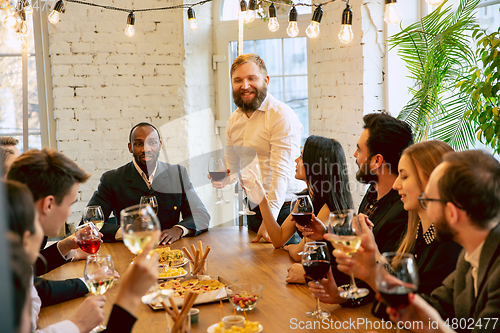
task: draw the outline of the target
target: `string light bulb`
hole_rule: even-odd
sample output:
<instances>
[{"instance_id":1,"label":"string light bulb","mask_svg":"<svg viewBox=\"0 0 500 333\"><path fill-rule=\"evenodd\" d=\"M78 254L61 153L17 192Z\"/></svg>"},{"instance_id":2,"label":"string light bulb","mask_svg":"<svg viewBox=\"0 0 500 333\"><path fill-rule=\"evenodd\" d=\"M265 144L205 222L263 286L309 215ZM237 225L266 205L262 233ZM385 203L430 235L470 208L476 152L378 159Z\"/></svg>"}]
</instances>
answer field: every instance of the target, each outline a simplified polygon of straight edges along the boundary
<instances>
[{"instance_id":1,"label":"string light bulb","mask_svg":"<svg viewBox=\"0 0 500 333\"><path fill-rule=\"evenodd\" d=\"M249 4L248 9L246 16L245 22L248 23L252 22L254 21L256 16L255 12L256 10L257 4L256 0L249 0Z\"/></svg>"},{"instance_id":2,"label":"string light bulb","mask_svg":"<svg viewBox=\"0 0 500 333\"><path fill-rule=\"evenodd\" d=\"M198 23L197 23L195 14L194 10L190 7L187 12L189 25L189 29L193 31L197 30L198 28Z\"/></svg>"},{"instance_id":3,"label":"string light bulb","mask_svg":"<svg viewBox=\"0 0 500 333\"><path fill-rule=\"evenodd\" d=\"M399 12L397 4L397 0L385 0L385 6L384 21L389 24L394 25L400 22L401 18L401 16Z\"/></svg>"},{"instance_id":4,"label":"string light bulb","mask_svg":"<svg viewBox=\"0 0 500 333\"><path fill-rule=\"evenodd\" d=\"M269 20L268 27L271 32L275 32L279 29L279 25L276 15L277 17L277 12L274 3L272 3L269 7Z\"/></svg>"},{"instance_id":5,"label":"string light bulb","mask_svg":"<svg viewBox=\"0 0 500 333\"><path fill-rule=\"evenodd\" d=\"M353 38L352 25L353 14L348 3L346 3L346 7L343 11L341 25L341 29L338 36L340 41L344 44L347 44L351 42Z\"/></svg>"},{"instance_id":6,"label":"string light bulb","mask_svg":"<svg viewBox=\"0 0 500 333\"><path fill-rule=\"evenodd\" d=\"M310 24L306 30L306 35L310 38L317 38L320 32L320 25L323 14L323 9L322 11L321 6L318 6L314 12L313 15L312 19Z\"/></svg>"},{"instance_id":7,"label":"string light bulb","mask_svg":"<svg viewBox=\"0 0 500 333\"><path fill-rule=\"evenodd\" d=\"M48 21L53 24L55 25L56 24L59 22L59 17L60 13L64 13L65 11L65 9L64 4L62 0L58 0L55 5L48 17Z\"/></svg>"},{"instance_id":8,"label":"string light bulb","mask_svg":"<svg viewBox=\"0 0 500 333\"><path fill-rule=\"evenodd\" d=\"M127 24L126 28L124 32L127 37L133 37L135 34L135 26L134 28L135 22L135 16L132 12L128 15L127 20Z\"/></svg>"},{"instance_id":9,"label":"string light bulb","mask_svg":"<svg viewBox=\"0 0 500 333\"><path fill-rule=\"evenodd\" d=\"M293 6L289 14L289 24L287 29L286 30L288 36L292 37L296 37L299 33L299 31L297 23L297 19L298 15L295 6Z\"/></svg>"}]
</instances>

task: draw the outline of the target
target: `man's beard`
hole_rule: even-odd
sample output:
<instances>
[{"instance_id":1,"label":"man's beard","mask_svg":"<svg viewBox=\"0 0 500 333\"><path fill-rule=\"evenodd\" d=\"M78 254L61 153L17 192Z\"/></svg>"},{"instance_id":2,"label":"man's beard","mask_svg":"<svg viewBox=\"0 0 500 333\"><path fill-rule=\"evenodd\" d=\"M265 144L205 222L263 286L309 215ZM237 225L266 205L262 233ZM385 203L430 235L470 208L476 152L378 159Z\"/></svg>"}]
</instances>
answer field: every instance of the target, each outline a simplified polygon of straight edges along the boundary
<instances>
[{"instance_id":1,"label":"man's beard","mask_svg":"<svg viewBox=\"0 0 500 333\"><path fill-rule=\"evenodd\" d=\"M142 170L146 172L147 169L147 174L149 175L153 172L157 162L158 158L158 156L153 153L149 153L146 155L151 156L152 159L148 162L142 160L142 156L147 154L143 154L139 155L133 154L133 156L137 164Z\"/></svg>"},{"instance_id":2,"label":"man's beard","mask_svg":"<svg viewBox=\"0 0 500 333\"><path fill-rule=\"evenodd\" d=\"M233 96L234 102L240 109L242 111L246 113L248 112L252 112L258 109L267 96L267 86L264 85L255 89L251 88L244 90L233 91ZM256 93L254 97L250 102L246 102L241 98L241 94L244 92Z\"/></svg>"},{"instance_id":3,"label":"man's beard","mask_svg":"<svg viewBox=\"0 0 500 333\"><path fill-rule=\"evenodd\" d=\"M373 174L369 168L367 163L363 163L362 165L358 165L359 169L357 173L356 174L356 180L364 184L370 184L372 185L378 182L378 176L377 174Z\"/></svg>"},{"instance_id":4,"label":"man's beard","mask_svg":"<svg viewBox=\"0 0 500 333\"><path fill-rule=\"evenodd\" d=\"M447 242L454 241L454 237L457 233L451 229L446 220L444 216L444 210L442 210L440 216L434 222L433 220L435 230L436 232L436 239L442 242Z\"/></svg>"}]
</instances>

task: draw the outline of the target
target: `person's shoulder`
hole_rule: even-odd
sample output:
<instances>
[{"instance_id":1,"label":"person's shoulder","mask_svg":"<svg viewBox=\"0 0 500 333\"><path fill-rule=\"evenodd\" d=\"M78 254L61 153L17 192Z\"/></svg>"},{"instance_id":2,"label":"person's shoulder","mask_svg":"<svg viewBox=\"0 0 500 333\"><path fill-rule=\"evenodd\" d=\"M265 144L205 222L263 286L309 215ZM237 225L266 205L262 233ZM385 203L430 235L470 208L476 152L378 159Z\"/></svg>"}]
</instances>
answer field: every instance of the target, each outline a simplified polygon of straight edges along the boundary
<instances>
[{"instance_id":1,"label":"person's shoulder","mask_svg":"<svg viewBox=\"0 0 500 333\"><path fill-rule=\"evenodd\" d=\"M270 94L269 93L266 99L263 104L264 104L263 107L266 111L271 116L281 115L284 116L292 114L295 115L295 112L285 103L276 99L275 97Z\"/></svg>"}]
</instances>

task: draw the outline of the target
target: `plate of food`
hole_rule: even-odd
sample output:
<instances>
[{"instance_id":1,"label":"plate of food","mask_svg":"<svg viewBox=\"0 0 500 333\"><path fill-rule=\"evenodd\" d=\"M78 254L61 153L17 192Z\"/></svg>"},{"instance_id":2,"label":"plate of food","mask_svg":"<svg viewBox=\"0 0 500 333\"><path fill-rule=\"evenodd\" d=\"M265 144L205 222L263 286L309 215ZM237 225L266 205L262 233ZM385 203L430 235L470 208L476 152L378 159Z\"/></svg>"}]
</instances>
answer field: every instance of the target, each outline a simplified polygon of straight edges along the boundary
<instances>
[{"instance_id":1,"label":"plate of food","mask_svg":"<svg viewBox=\"0 0 500 333\"><path fill-rule=\"evenodd\" d=\"M159 268L158 275L158 279L160 280L173 279L183 277L187 275L187 272L184 268L180 267L175 268L171 267L167 268L163 266Z\"/></svg>"},{"instance_id":2,"label":"plate of food","mask_svg":"<svg viewBox=\"0 0 500 333\"><path fill-rule=\"evenodd\" d=\"M181 306L184 301L184 296L189 290L199 294L194 304L203 304L221 300L222 299L227 298L225 287L228 283L222 277L222 279L216 276L195 276L182 279L172 279L158 284L158 288L163 289L170 289L174 290L173 298L176 305ZM162 304L149 304L155 310L163 309Z\"/></svg>"},{"instance_id":3,"label":"plate of food","mask_svg":"<svg viewBox=\"0 0 500 333\"><path fill-rule=\"evenodd\" d=\"M185 265L189 261L184 256L183 250L171 249L168 247L159 247L154 250L154 252L158 253L159 257L159 261L160 265L167 267L177 267Z\"/></svg>"},{"instance_id":4,"label":"plate of food","mask_svg":"<svg viewBox=\"0 0 500 333\"><path fill-rule=\"evenodd\" d=\"M263 328L263 326L257 322L245 321L245 327L242 332L240 327L239 330L228 330L223 328L223 323L221 322L214 324L207 328L207 332L210 333L223 333L227 332L250 333L258 333L262 332Z\"/></svg>"}]
</instances>

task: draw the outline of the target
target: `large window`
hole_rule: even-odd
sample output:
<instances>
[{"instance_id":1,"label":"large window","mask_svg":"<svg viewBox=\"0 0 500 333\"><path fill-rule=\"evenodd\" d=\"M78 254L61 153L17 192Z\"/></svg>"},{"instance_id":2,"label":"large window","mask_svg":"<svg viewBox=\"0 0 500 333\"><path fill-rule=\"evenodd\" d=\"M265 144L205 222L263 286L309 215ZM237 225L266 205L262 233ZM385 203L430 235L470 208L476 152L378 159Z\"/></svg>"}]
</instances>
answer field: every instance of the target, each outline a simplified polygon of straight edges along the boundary
<instances>
[{"instance_id":1,"label":"large window","mask_svg":"<svg viewBox=\"0 0 500 333\"><path fill-rule=\"evenodd\" d=\"M279 100L283 101L295 111L304 128L302 140L302 145L309 135L308 116L308 88L307 65L307 42L306 37L300 37L298 38L268 39L258 40L250 40L244 41L243 50L244 53L254 53L260 55L264 60L271 80L267 91ZM237 57L238 45L237 41L232 41L229 46L230 50L230 64ZM235 110L236 106L233 102L231 94L231 103L232 107L231 111Z\"/></svg>"},{"instance_id":2,"label":"large window","mask_svg":"<svg viewBox=\"0 0 500 333\"><path fill-rule=\"evenodd\" d=\"M27 16L27 26L26 61L23 67L23 59L22 48L18 39L13 38L12 30L7 27L8 18L13 17L13 12L7 8L0 10L0 68L2 68L0 76L0 135L5 136L12 136L20 140L19 149L23 151L23 103L27 104L28 144L28 148L41 148L42 144L41 133L40 116L38 104L38 97L35 54L32 14ZM23 83L23 70L27 71L27 81ZM23 97L23 86L27 85L27 96Z\"/></svg>"}]
</instances>

